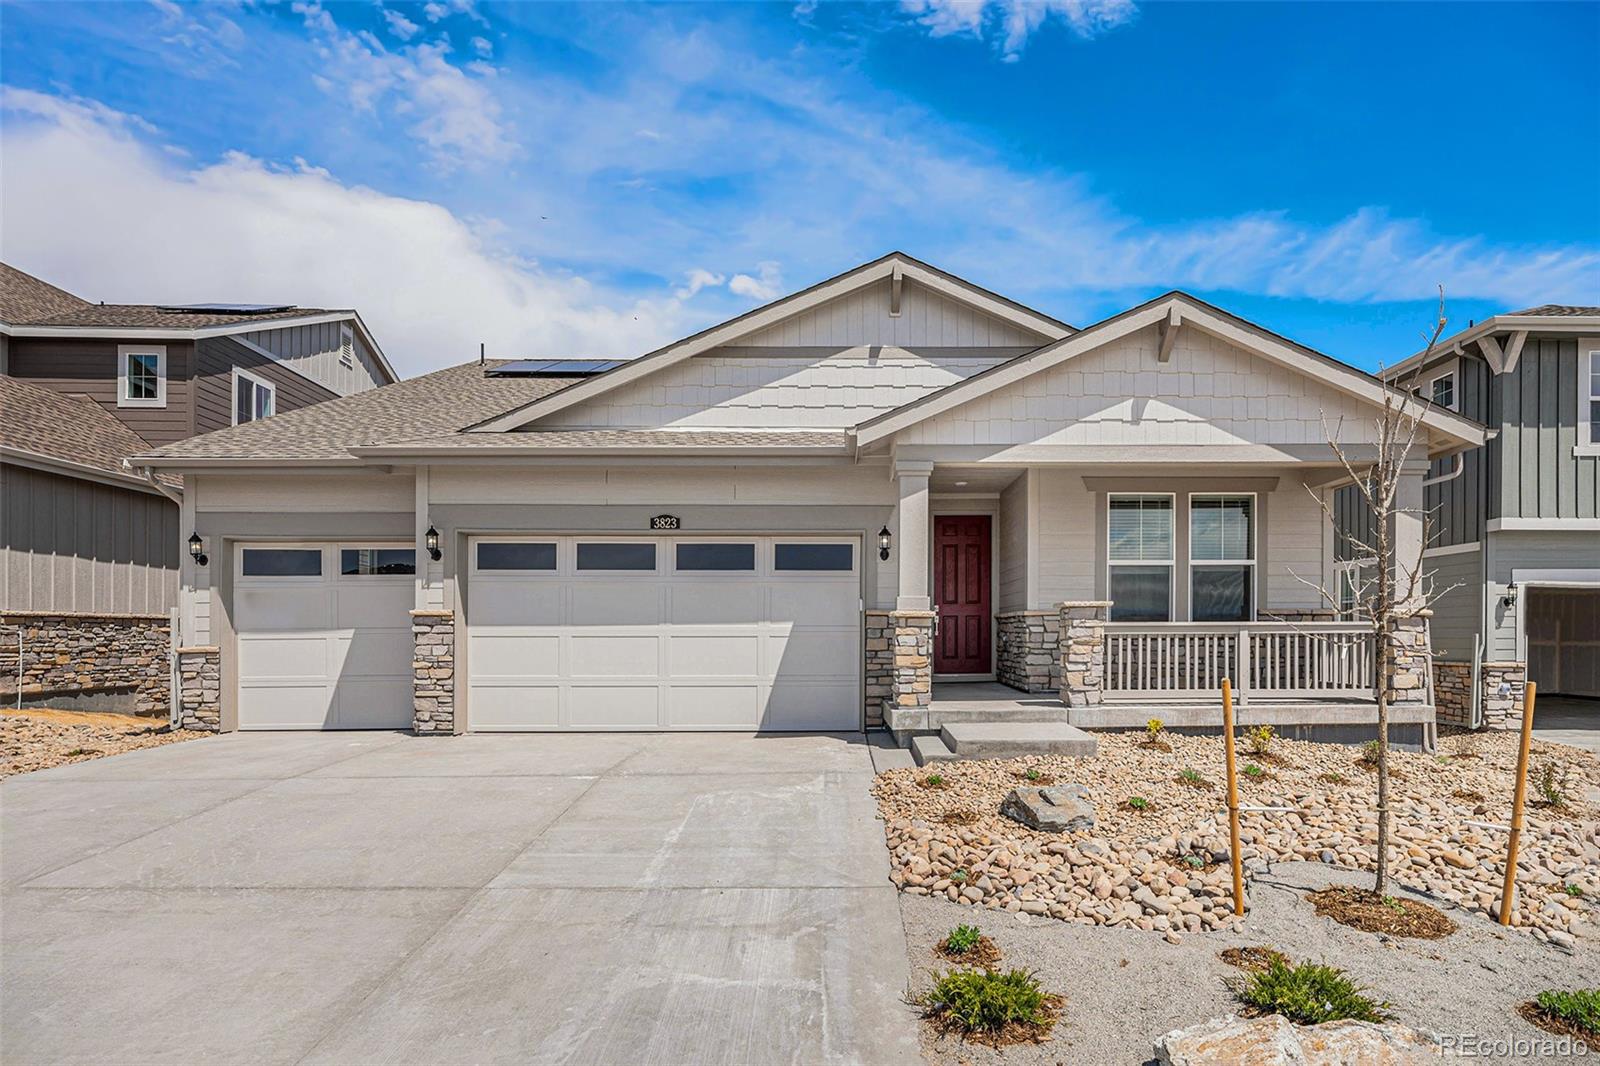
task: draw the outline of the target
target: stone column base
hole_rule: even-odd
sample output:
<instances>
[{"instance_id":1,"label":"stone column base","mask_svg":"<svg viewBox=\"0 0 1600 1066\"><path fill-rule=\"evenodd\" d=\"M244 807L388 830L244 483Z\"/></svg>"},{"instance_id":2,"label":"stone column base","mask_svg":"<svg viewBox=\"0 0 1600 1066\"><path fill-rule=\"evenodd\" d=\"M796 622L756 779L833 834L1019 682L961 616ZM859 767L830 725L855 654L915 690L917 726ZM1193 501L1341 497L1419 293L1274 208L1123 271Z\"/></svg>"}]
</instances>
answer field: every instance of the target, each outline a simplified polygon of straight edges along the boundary
<instances>
[{"instance_id":1,"label":"stone column base","mask_svg":"<svg viewBox=\"0 0 1600 1066\"><path fill-rule=\"evenodd\" d=\"M926 708L931 702L933 611L865 611L864 681L865 685L865 722L868 729L886 727L888 708L916 710Z\"/></svg>"},{"instance_id":2,"label":"stone column base","mask_svg":"<svg viewBox=\"0 0 1600 1066\"><path fill-rule=\"evenodd\" d=\"M1111 601L1070 601L1059 604L1060 684L1060 699L1070 707L1091 707L1102 703L1105 683L1105 626L1111 605Z\"/></svg>"},{"instance_id":3,"label":"stone column base","mask_svg":"<svg viewBox=\"0 0 1600 1066\"><path fill-rule=\"evenodd\" d=\"M996 676L1001 683L1028 693L1054 693L1060 690L1061 667L1060 632L1060 611L1016 611L997 614L998 647Z\"/></svg>"},{"instance_id":4,"label":"stone column base","mask_svg":"<svg viewBox=\"0 0 1600 1066\"><path fill-rule=\"evenodd\" d=\"M1429 700L1430 622L1432 611L1423 610L1413 617L1396 620L1387 684L1389 704L1427 704Z\"/></svg>"},{"instance_id":5,"label":"stone column base","mask_svg":"<svg viewBox=\"0 0 1600 1066\"><path fill-rule=\"evenodd\" d=\"M1517 661L1490 661L1482 663L1480 677L1482 697L1482 727L1491 730L1521 730L1523 705L1526 684L1526 663ZM1538 723L1538 710L1536 705L1534 714L1536 727Z\"/></svg>"},{"instance_id":6,"label":"stone column base","mask_svg":"<svg viewBox=\"0 0 1600 1066\"><path fill-rule=\"evenodd\" d=\"M1436 715L1438 722L1464 726L1470 722L1472 694L1471 689L1472 667L1471 662L1435 661L1433 667Z\"/></svg>"},{"instance_id":7,"label":"stone column base","mask_svg":"<svg viewBox=\"0 0 1600 1066\"><path fill-rule=\"evenodd\" d=\"M181 729L220 733L220 705L221 683L220 648L215 646L193 646L175 649L178 662L180 685L178 696L180 709L179 724Z\"/></svg>"},{"instance_id":8,"label":"stone column base","mask_svg":"<svg viewBox=\"0 0 1600 1066\"><path fill-rule=\"evenodd\" d=\"M412 610L411 617L414 644L413 669L413 728L416 735L452 735L455 731L454 655L455 627L453 611Z\"/></svg>"}]
</instances>

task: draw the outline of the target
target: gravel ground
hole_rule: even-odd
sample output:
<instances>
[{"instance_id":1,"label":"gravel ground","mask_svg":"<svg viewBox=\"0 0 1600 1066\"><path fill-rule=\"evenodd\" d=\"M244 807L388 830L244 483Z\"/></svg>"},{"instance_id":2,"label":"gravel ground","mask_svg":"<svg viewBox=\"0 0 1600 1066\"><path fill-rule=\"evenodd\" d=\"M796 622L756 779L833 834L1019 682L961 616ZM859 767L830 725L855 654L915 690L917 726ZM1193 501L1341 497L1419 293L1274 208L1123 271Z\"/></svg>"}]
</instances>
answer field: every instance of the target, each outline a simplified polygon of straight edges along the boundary
<instances>
[{"instance_id":1,"label":"gravel ground","mask_svg":"<svg viewBox=\"0 0 1600 1066\"><path fill-rule=\"evenodd\" d=\"M171 730L164 720L112 714L41 709L21 712L7 711L0 715L0 778L135 750L199 738L210 734L195 731Z\"/></svg>"},{"instance_id":2,"label":"gravel ground","mask_svg":"<svg viewBox=\"0 0 1600 1066\"><path fill-rule=\"evenodd\" d=\"M1277 863L1246 886L1252 906L1241 933L1227 929L1186 937L1176 946L1134 929L1072 924L1039 917L957 905L938 897L901 895L901 910L907 938L913 998L926 994L934 974L951 967L933 954L933 946L957 923L973 924L994 940L1004 955L1000 967L1035 970L1046 988L1067 997L1063 1019L1048 1043L995 1051L922 1029L925 1055L934 1064L1042 1063L1142 1064L1151 1060L1153 1042L1162 1034L1233 1011L1236 1005L1224 983L1241 973L1216 957L1226 947L1266 943L1293 956L1338 965L1394 1007L1399 1022L1439 1034L1475 1034L1485 1041L1546 1036L1515 1014L1516 1006L1543 989L1592 986L1600 972L1600 954L1593 940L1581 940L1572 956L1463 908L1444 908L1461 928L1439 941L1389 939L1353 930L1316 915L1302 891L1338 884L1370 885L1370 875L1307 862ZM1528 1061L1490 1055L1487 1062Z\"/></svg>"}]
</instances>

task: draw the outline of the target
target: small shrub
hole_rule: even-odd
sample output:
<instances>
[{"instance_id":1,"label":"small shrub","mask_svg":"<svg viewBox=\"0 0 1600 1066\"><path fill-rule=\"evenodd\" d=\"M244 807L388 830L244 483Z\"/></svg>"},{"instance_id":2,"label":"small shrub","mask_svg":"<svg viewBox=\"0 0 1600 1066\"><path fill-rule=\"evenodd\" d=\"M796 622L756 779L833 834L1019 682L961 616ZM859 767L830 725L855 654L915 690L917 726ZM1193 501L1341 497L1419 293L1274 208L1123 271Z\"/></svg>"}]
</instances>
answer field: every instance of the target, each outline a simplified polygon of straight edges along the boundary
<instances>
[{"instance_id":1,"label":"small shrub","mask_svg":"<svg viewBox=\"0 0 1600 1066\"><path fill-rule=\"evenodd\" d=\"M1177 775L1175 779L1178 783L1184 784L1195 788L1210 788L1210 782L1193 767L1184 767Z\"/></svg>"},{"instance_id":2,"label":"small shrub","mask_svg":"<svg viewBox=\"0 0 1600 1066\"><path fill-rule=\"evenodd\" d=\"M1550 990L1541 992L1535 997L1534 1004L1547 1016L1558 1019L1591 1035L1600 1035L1600 987L1570 991Z\"/></svg>"},{"instance_id":3,"label":"small shrub","mask_svg":"<svg viewBox=\"0 0 1600 1066\"><path fill-rule=\"evenodd\" d=\"M1584 898L1586 894L1584 889L1580 885L1573 883L1569 883L1564 886L1564 890L1567 895L1576 898Z\"/></svg>"},{"instance_id":4,"label":"small shrub","mask_svg":"<svg viewBox=\"0 0 1600 1066\"><path fill-rule=\"evenodd\" d=\"M1029 768L1024 775L1025 779L1031 782L1036 782L1045 775L1035 768Z\"/></svg>"},{"instance_id":5,"label":"small shrub","mask_svg":"<svg viewBox=\"0 0 1600 1066\"><path fill-rule=\"evenodd\" d=\"M1242 769L1242 773L1253 780L1259 781L1269 776L1266 770L1259 766L1252 763L1247 765Z\"/></svg>"},{"instance_id":6,"label":"small shrub","mask_svg":"<svg viewBox=\"0 0 1600 1066\"><path fill-rule=\"evenodd\" d=\"M1335 772L1326 772L1318 776L1318 781L1326 784L1339 785L1346 784L1348 779L1342 775Z\"/></svg>"},{"instance_id":7,"label":"small shrub","mask_svg":"<svg viewBox=\"0 0 1600 1066\"><path fill-rule=\"evenodd\" d=\"M1380 748L1377 740L1371 740L1364 743L1361 747L1361 751L1357 761L1366 766L1373 767L1377 766Z\"/></svg>"},{"instance_id":8,"label":"small shrub","mask_svg":"<svg viewBox=\"0 0 1600 1066\"><path fill-rule=\"evenodd\" d=\"M1538 804L1547 807L1560 809L1566 807L1571 786L1572 770L1570 766L1552 759L1543 761L1531 777Z\"/></svg>"},{"instance_id":9,"label":"small shrub","mask_svg":"<svg viewBox=\"0 0 1600 1066\"><path fill-rule=\"evenodd\" d=\"M1151 808L1150 801L1144 797L1140 796L1131 796L1124 802L1129 809L1136 811L1145 811Z\"/></svg>"},{"instance_id":10,"label":"small shrub","mask_svg":"<svg viewBox=\"0 0 1600 1066\"><path fill-rule=\"evenodd\" d=\"M1183 864L1193 869L1203 869L1206 864L1206 860L1197 854L1185 854L1179 861Z\"/></svg>"},{"instance_id":11,"label":"small shrub","mask_svg":"<svg viewBox=\"0 0 1600 1066\"><path fill-rule=\"evenodd\" d=\"M981 938L981 932L974 926L962 924L951 929L945 941L946 948L953 953L965 953L977 946Z\"/></svg>"},{"instance_id":12,"label":"small shrub","mask_svg":"<svg viewBox=\"0 0 1600 1066\"><path fill-rule=\"evenodd\" d=\"M1251 754L1264 759L1270 755L1275 732L1272 726L1267 723L1247 730L1245 735L1247 746Z\"/></svg>"},{"instance_id":13,"label":"small shrub","mask_svg":"<svg viewBox=\"0 0 1600 1066\"><path fill-rule=\"evenodd\" d=\"M1024 970L1012 970L1004 974L985 971L956 970L939 976L922 1003L928 1016L966 1035L1002 1036L1009 1030L1021 1028L1034 1031L1047 1031L1056 1018L1051 996L1045 993L1034 975Z\"/></svg>"},{"instance_id":14,"label":"small shrub","mask_svg":"<svg viewBox=\"0 0 1600 1066\"><path fill-rule=\"evenodd\" d=\"M1269 960L1265 968L1246 977L1236 990L1236 995L1242 1003L1260 1014L1279 1014L1296 1023L1308 1025L1343 1019L1373 1022L1381 1022L1388 1017L1389 1004L1375 1001L1363 994L1363 989L1337 968L1308 962L1293 967L1281 958Z\"/></svg>"},{"instance_id":15,"label":"small shrub","mask_svg":"<svg viewBox=\"0 0 1600 1066\"><path fill-rule=\"evenodd\" d=\"M1150 718L1146 724L1146 739L1147 743L1153 744L1160 740L1164 726L1164 722L1158 718Z\"/></svg>"},{"instance_id":16,"label":"small shrub","mask_svg":"<svg viewBox=\"0 0 1600 1066\"><path fill-rule=\"evenodd\" d=\"M930 774L926 779L926 783L931 786L936 788L944 785L945 779L940 774Z\"/></svg>"},{"instance_id":17,"label":"small shrub","mask_svg":"<svg viewBox=\"0 0 1600 1066\"><path fill-rule=\"evenodd\" d=\"M969 874L963 867L952 871L949 876L950 881L959 884L963 884L968 880Z\"/></svg>"}]
</instances>

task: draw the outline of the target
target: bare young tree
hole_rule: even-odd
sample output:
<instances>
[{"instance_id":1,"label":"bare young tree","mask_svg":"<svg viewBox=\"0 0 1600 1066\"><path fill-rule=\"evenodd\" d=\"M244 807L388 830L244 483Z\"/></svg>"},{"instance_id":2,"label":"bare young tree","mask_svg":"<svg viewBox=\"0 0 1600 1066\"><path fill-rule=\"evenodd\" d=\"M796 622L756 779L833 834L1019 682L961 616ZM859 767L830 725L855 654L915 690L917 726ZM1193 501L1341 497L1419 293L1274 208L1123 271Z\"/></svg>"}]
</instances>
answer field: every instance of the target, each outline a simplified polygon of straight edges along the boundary
<instances>
[{"instance_id":1,"label":"bare young tree","mask_svg":"<svg viewBox=\"0 0 1600 1066\"><path fill-rule=\"evenodd\" d=\"M1432 331L1424 333L1427 344L1412 373L1385 392L1383 409L1373 423L1373 458L1356 457L1341 440L1343 418L1330 429L1324 418L1324 434L1345 476L1354 487L1371 526L1367 530L1342 530L1328 501L1312 490L1325 517L1359 562L1350 572L1353 605L1342 601L1337 579L1331 591L1323 582L1308 582L1334 610L1350 613L1371 625L1375 634L1377 826L1375 893L1386 893L1390 831L1389 744L1390 675L1400 646L1401 623L1416 617L1448 590L1438 590L1424 573L1422 553L1430 538L1432 516L1423 508L1405 507L1398 497L1403 471L1418 440L1427 403L1411 394L1418 373L1429 361L1446 326L1443 286ZM1395 537L1396 518L1415 516L1422 530L1414 551L1403 558Z\"/></svg>"}]
</instances>

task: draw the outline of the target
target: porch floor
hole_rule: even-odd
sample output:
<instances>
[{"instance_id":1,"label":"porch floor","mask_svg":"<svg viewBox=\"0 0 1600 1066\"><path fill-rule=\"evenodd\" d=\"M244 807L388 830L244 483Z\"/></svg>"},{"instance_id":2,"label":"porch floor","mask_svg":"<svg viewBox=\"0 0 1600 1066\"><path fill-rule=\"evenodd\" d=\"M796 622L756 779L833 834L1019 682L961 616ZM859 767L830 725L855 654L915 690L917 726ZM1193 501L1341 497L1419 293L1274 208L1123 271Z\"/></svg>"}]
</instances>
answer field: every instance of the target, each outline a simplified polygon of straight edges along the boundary
<instances>
[{"instance_id":1,"label":"porch floor","mask_svg":"<svg viewBox=\"0 0 1600 1066\"><path fill-rule=\"evenodd\" d=\"M1026 693L997 682L935 682L932 686L930 706L942 710L973 711L1044 708L1059 712L1064 706L1055 693Z\"/></svg>"}]
</instances>

